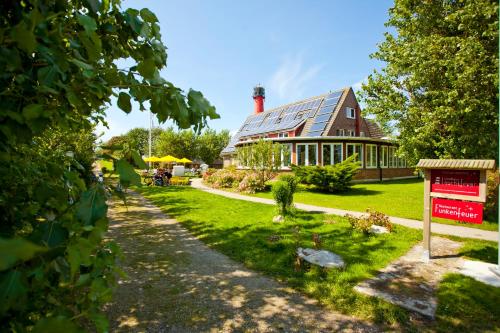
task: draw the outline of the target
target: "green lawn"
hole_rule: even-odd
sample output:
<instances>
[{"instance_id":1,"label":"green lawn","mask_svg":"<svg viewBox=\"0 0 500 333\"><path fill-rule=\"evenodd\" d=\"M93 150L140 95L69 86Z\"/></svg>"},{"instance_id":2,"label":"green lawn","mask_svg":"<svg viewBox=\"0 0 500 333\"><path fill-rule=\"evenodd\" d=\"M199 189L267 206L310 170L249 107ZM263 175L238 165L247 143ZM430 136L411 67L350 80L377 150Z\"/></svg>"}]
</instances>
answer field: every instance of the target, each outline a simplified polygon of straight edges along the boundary
<instances>
[{"instance_id":1,"label":"green lawn","mask_svg":"<svg viewBox=\"0 0 500 333\"><path fill-rule=\"evenodd\" d=\"M334 194L318 192L301 186L294 197L294 202L334 208L363 212L370 208L377 210L391 216L420 220L423 219L423 179L406 179L402 180L385 181L382 183L365 183L355 184L350 191L340 194ZM469 227L487 230L498 230L498 224L493 222L485 221L481 224L459 224ZM253 196L272 199L272 193L269 191L253 194ZM444 219L433 219L433 221L446 224L459 225L457 222Z\"/></svg>"},{"instance_id":2,"label":"green lawn","mask_svg":"<svg viewBox=\"0 0 500 333\"><path fill-rule=\"evenodd\" d=\"M172 187L167 188L145 187L138 190L165 212L179 221L206 244L253 269L273 277L317 299L326 306L338 311L384 324L396 330L405 329L416 331L427 329L446 332L464 328L482 330L500 328L500 311L498 307L490 307L492 300L500 298L500 288L492 288L479 284L486 298L481 300L460 296L474 293L477 285L460 276L447 278L443 294L456 293L456 298L440 297L437 321L433 323L411 320L414 315L399 307L379 299L365 296L353 291L355 284L374 275L380 269L409 250L422 236L422 231L396 226L393 234L368 236L352 231L345 218L336 216L329 217L333 224L325 224L325 215L298 211L293 219L281 224L271 223L276 212L273 206L226 198L186 187ZM297 273L294 269L294 252L297 246L312 247L312 233L319 233L323 240L322 248L341 254L348 265L345 270L332 269L327 271L313 267L306 267ZM496 244L479 241L465 241L464 248L470 257L496 259ZM469 306L468 315L475 314L482 315L465 322L458 317L465 306ZM275 234L282 238L273 243L267 239ZM293 230L296 225L300 228L298 233Z\"/></svg>"}]
</instances>

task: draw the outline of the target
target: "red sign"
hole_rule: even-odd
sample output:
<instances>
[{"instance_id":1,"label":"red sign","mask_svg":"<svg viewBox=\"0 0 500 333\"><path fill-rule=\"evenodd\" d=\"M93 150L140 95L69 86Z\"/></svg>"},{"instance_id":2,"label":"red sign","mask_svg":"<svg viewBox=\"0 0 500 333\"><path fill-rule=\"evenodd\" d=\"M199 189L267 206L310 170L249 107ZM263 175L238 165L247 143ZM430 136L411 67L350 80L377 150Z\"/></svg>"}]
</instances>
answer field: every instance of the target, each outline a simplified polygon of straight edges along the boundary
<instances>
[{"instance_id":1,"label":"red sign","mask_svg":"<svg viewBox=\"0 0 500 333\"><path fill-rule=\"evenodd\" d=\"M461 170L433 169L431 172L431 192L462 195L471 196L479 196L479 188L480 174L479 170Z\"/></svg>"},{"instance_id":2,"label":"red sign","mask_svg":"<svg viewBox=\"0 0 500 333\"><path fill-rule=\"evenodd\" d=\"M469 202L439 198L433 198L432 203L432 216L437 217L461 221L470 223L481 224L483 216L483 204L475 202Z\"/></svg>"}]
</instances>

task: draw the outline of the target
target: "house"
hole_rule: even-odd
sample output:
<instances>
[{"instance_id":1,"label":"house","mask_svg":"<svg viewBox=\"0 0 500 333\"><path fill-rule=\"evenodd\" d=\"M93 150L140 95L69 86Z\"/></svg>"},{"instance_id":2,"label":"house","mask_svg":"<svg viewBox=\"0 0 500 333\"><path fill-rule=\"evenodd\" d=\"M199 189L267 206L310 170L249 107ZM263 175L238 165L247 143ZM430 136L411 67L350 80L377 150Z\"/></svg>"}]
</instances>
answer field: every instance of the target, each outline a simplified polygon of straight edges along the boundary
<instances>
[{"instance_id":1,"label":"house","mask_svg":"<svg viewBox=\"0 0 500 333\"><path fill-rule=\"evenodd\" d=\"M225 166L238 165L236 147L243 145L250 144L261 138L266 138L285 145L291 153L283 163L283 169L289 169L291 164L302 165L326 165L338 163L350 156L356 154L361 162L361 168L355 178L359 180L378 180L414 177L414 168L407 165L405 160L396 155L397 143L385 136L378 125L373 121L362 117L360 108L354 92L351 87L277 107L270 110L264 110L265 91L263 87L258 86L254 88L254 113L247 118L239 130L232 138L229 144L221 153Z\"/></svg>"}]
</instances>

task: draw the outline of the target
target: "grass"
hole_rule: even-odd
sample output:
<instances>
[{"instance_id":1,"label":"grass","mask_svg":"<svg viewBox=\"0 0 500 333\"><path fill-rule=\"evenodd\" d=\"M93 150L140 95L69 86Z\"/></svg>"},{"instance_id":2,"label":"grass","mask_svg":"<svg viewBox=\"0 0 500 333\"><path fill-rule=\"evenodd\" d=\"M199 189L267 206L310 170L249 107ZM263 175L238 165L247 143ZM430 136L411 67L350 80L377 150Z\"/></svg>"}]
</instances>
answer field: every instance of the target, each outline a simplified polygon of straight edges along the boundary
<instances>
[{"instance_id":1,"label":"grass","mask_svg":"<svg viewBox=\"0 0 500 333\"><path fill-rule=\"evenodd\" d=\"M422 330L453 331L464 326L482 330L500 326L500 316L494 317L488 300L467 299L470 304L461 299L450 301L445 297L440 299L439 314L435 323L415 321L416 316L399 307L377 298L369 297L353 291L353 287L360 282L375 275L378 270L405 253L422 238L421 231L395 225L395 233L380 235L368 236L352 231L346 218L298 211L292 220L279 224L271 222L276 212L273 206L226 198L190 188L173 186L168 188L140 188L141 193L168 214L179 221L196 236L211 247L244 264L251 269L265 273L317 299L326 306L340 312L381 323L392 329L416 331ZM297 246L313 247L312 236L313 232L322 236L322 248L340 254L348 264L345 270L324 270L314 266L294 271L294 252ZM467 241L463 244L469 256L480 260L489 255L495 259L488 247L495 248L493 243L477 241ZM472 286L460 276L446 281L444 295L448 292L459 294L474 294L474 290L466 289ZM484 321L478 316L474 322L457 322L458 312L464 304L470 305L469 314L489 312L490 321ZM489 300L500 297L500 288L484 294ZM281 239L272 243L267 239L275 234ZM294 231L294 226L299 227L298 232ZM326 225L325 218L330 222Z\"/></svg>"},{"instance_id":2,"label":"grass","mask_svg":"<svg viewBox=\"0 0 500 333\"><path fill-rule=\"evenodd\" d=\"M347 210L363 212L370 208L382 212L387 215L418 220L423 220L423 179L405 179L403 180L396 180L373 183L361 183L353 185L351 190L345 193L339 194L323 193L301 186L293 198L295 202L325 207L336 208ZM490 221L484 221L483 224L459 224L469 227L487 230L498 230L498 224ZM256 193L251 195L258 197L272 199L272 193L269 191ZM432 220L439 223L454 225L459 225L457 222L444 219L436 218Z\"/></svg>"}]
</instances>

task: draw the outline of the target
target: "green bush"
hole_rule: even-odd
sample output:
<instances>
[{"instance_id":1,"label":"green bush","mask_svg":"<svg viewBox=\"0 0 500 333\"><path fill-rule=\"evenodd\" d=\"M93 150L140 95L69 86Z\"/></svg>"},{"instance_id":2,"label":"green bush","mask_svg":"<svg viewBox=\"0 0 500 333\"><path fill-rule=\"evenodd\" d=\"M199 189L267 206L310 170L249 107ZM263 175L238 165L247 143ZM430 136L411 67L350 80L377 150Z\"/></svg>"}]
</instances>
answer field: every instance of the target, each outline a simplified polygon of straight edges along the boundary
<instances>
[{"instance_id":1,"label":"green bush","mask_svg":"<svg viewBox=\"0 0 500 333\"><path fill-rule=\"evenodd\" d=\"M290 193L288 205L290 208L293 202L293 197L297 189L298 182L298 178L293 175L288 174L284 174L279 177L279 180L287 183L290 189Z\"/></svg>"},{"instance_id":2,"label":"green bush","mask_svg":"<svg viewBox=\"0 0 500 333\"><path fill-rule=\"evenodd\" d=\"M295 174L301 183L310 185L314 185L319 189L323 191L334 192L342 192L347 190L350 188L352 179L360 167L360 163L356 161L356 155L353 155L344 161L335 165L321 166L294 166L292 167Z\"/></svg>"},{"instance_id":3,"label":"green bush","mask_svg":"<svg viewBox=\"0 0 500 333\"><path fill-rule=\"evenodd\" d=\"M488 173L487 182L487 199L484 208L484 214L487 219L494 221L498 220L498 187L500 183L500 179L498 169L493 172Z\"/></svg>"},{"instance_id":4,"label":"green bush","mask_svg":"<svg viewBox=\"0 0 500 333\"><path fill-rule=\"evenodd\" d=\"M371 209L367 209L368 215L360 217L359 218L349 214L345 215L351 225L352 228L365 234L369 234L372 226L373 225L381 226L386 228L390 233L394 229L392 224L389 220L388 216L380 212Z\"/></svg>"},{"instance_id":5,"label":"green bush","mask_svg":"<svg viewBox=\"0 0 500 333\"><path fill-rule=\"evenodd\" d=\"M272 189L273 196L278 206L279 214L285 215L289 212L291 205L292 200L293 202L293 194L291 190L290 186L288 182L279 180L273 184Z\"/></svg>"}]
</instances>

